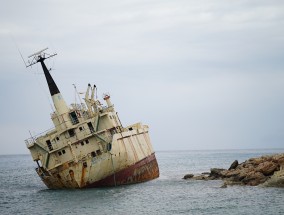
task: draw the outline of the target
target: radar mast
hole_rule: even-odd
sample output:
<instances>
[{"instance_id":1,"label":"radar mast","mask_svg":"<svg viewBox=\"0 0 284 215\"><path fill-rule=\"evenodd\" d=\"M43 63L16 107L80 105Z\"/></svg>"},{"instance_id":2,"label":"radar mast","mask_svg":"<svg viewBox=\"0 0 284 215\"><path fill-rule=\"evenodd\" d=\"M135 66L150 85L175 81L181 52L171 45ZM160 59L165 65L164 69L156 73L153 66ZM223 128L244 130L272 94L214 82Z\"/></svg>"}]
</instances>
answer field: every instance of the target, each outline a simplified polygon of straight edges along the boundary
<instances>
[{"instance_id":1,"label":"radar mast","mask_svg":"<svg viewBox=\"0 0 284 215\"><path fill-rule=\"evenodd\" d=\"M53 102L54 105L58 115L60 115L69 112L68 106L66 104L56 84L51 75L44 62L47 59L53 57L57 55L56 53L52 54L49 54L45 52L48 48L45 48L27 57L32 59L28 61L28 63L26 67L30 67L35 64L40 63L42 67L44 73L49 89Z\"/></svg>"}]
</instances>

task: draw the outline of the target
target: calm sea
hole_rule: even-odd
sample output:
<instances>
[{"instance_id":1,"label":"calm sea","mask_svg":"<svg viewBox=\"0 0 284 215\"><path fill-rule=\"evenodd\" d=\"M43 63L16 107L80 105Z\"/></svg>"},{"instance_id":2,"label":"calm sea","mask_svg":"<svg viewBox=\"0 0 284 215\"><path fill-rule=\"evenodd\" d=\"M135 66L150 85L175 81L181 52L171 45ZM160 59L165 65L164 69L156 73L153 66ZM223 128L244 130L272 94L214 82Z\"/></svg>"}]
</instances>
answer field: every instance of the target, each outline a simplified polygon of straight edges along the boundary
<instances>
[{"instance_id":1,"label":"calm sea","mask_svg":"<svg viewBox=\"0 0 284 215\"><path fill-rule=\"evenodd\" d=\"M156 154L160 168L160 178L150 182L127 186L97 189L75 190L48 190L41 181L34 171L35 165L32 161L30 155L0 155L0 214L96 214L103 214L107 215L114 214L124 215L155 214L223 214L269 214L273 215L280 214L284 214L284 189L278 188L247 187L237 186L230 186L225 189L220 188L222 181L186 181L181 178L188 173L199 173L207 171L212 167L228 168L233 161L237 159L241 162L249 158L268 154L283 153L284 149L280 150L237 150L215 151L179 151L157 152Z\"/></svg>"}]
</instances>

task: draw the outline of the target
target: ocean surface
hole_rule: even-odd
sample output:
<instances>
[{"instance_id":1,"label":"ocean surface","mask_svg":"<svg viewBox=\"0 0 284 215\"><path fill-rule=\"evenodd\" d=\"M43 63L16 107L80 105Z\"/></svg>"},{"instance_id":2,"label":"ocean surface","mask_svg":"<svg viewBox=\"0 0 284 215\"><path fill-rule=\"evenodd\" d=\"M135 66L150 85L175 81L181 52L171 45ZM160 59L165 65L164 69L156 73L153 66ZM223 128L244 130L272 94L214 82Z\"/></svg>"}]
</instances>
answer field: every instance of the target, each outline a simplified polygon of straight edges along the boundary
<instances>
[{"instance_id":1,"label":"ocean surface","mask_svg":"<svg viewBox=\"0 0 284 215\"><path fill-rule=\"evenodd\" d=\"M109 188L77 190L48 190L37 175L34 169L36 166L29 155L0 155L0 214L101 214L105 215L116 214L122 215L159 214L165 215L182 214L221 214L225 215L230 214L269 214L273 215L284 214L284 188L278 188L248 187L240 186L228 186L228 188L220 188L222 181L197 181L183 180L182 177L188 173L200 173L208 171L213 167L228 168L235 159L242 162L249 158L268 154L283 153L284 149L267 150L234 150L212 151L178 151L156 152L157 157L160 169L160 178L149 182L133 185Z\"/></svg>"}]
</instances>

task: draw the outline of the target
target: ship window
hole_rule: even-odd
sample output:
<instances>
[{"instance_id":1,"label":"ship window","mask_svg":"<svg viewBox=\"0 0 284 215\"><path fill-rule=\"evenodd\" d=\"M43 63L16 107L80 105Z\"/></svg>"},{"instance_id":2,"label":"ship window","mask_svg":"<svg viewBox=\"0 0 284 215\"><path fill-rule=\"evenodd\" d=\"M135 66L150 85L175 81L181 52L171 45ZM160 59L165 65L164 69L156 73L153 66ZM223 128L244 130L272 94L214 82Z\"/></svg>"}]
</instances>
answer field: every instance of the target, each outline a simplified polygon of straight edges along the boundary
<instances>
[{"instance_id":1,"label":"ship window","mask_svg":"<svg viewBox=\"0 0 284 215\"><path fill-rule=\"evenodd\" d=\"M59 156L63 155L62 154L61 151L58 152Z\"/></svg>"},{"instance_id":2,"label":"ship window","mask_svg":"<svg viewBox=\"0 0 284 215\"><path fill-rule=\"evenodd\" d=\"M86 138L85 143L88 144L89 142L88 138L87 140Z\"/></svg>"},{"instance_id":3,"label":"ship window","mask_svg":"<svg viewBox=\"0 0 284 215\"><path fill-rule=\"evenodd\" d=\"M72 137L76 134L75 133L74 129L70 129L69 131L68 129L69 136Z\"/></svg>"},{"instance_id":4,"label":"ship window","mask_svg":"<svg viewBox=\"0 0 284 215\"><path fill-rule=\"evenodd\" d=\"M132 131L134 129L131 127L130 126L129 131Z\"/></svg>"},{"instance_id":5,"label":"ship window","mask_svg":"<svg viewBox=\"0 0 284 215\"><path fill-rule=\"evenodd\" d=\"M59 141L59 137L56 137L56 140Z\"/></svg>"},{"instance_id":6,"label":"ship window","mask_svg":"<svg viewBox=\"0 0 284 215\"><path fill-rule=\"evenodd\" d=\"M87 124L92 134L94 131L95 133L94 128L91 122L88 122Z\"/></svg>"},{"instance_id":7,"label":"ship window","mask_svg":"<svg viewBox=\"0 0 284 215\"><path fill-rule=\"evenodd\" d=\"M113 144L109 143L107 145L107 150L110 151L112 147L112 145Z\"/></svg>"},{"instance_id":8,"label":"ship window","mask_svg":"<svg viewBox=\"0 0 284 215\"><path fill-rule=\"evenodd\" d=\"M81 142L82 147L84 144L84 142Z\"/></svg>"},{"instance_id":9,"label":"ship window","mask_svg":"<svg viewBox=\"0 0 284 215\"><path fill-rule=\"evenodd\" d=\"M82 131L84 129L81 127L79 127L79 130Z\"/></svg>"},{"instance_id":10,"label":"ship window","mask_svg":"<svg viewBox=\"0 0 284 215\"><path fill-rule=\"evenodd\" d=\"M91 151L91 156L94 157L96 157L96 153L93 151L92 153Z\"/></svg>"},{"instance_id":11,"label":"ship window","mask_svg":"<svg viewBox=\"0 0 284 215\"><path fill-rule=\"evenodd\" d=\"M62 150L62 154L65 154L65 150Z\"/></svg>"},{"instance_id":12,"label":"ship window","mask_svg":"<svg viewBox=\"0 0 284 215\"><path fill-rule=\"evenodd\" d=\"M96 154L99 155L103 154L102 153L100 150L96 150Z\"/></svg>"},{"instance_id":13,"label":"ship window","mask_svg":"<svg viewBox=\"0 0 284 215\"><path fill-rule=\"evenodd\" d=\"M74 110L73 112L69 113L69 115L71 119L72 124L74 125L79 123L79 121L75 112Z\"/></svg>"},{"instance_id":14,"label":"ship window","mask_svg":"<svg viewBox=\"0 0 284 215\"><path fill-rule=\"evenodd\" d=\"M116 132L115 128L113 128L109 130L112 135L114 135Z\"/></svg>"},{"instance_id":15,"label":"ship window","mask_svg":"<svg viewBox=\"0 0 284 215\"><path fill-rule=\"evenodd\" d=\"M54 150L53 149L52 145L50 140L47 140L46 143L50 151Z\"/></svg>"}]
</instances>

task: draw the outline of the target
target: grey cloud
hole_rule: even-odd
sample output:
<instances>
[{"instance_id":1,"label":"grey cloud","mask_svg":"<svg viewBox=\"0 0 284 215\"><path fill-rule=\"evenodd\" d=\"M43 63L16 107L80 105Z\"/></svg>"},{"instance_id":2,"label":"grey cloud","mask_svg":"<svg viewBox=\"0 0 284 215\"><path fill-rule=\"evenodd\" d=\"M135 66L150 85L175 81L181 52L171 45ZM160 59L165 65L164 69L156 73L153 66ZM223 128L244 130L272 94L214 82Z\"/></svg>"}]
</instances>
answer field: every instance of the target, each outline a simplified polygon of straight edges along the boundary
<instances>
[{"instance_id":1,"label":"grey cloud","mask_svg":"<svg viewBox=\"0 0 284 215\"><path fill-rule=\"evenodd\" d=\"M79 90L84 91L88 82L96 83L101 94L109 91L124 124L133 123L140 120L150 125L153 143L156 150L175 149L257 148L282 147L284 138L280 131L283 131L284 85L283 67L284 31L282 27L284 23L284 1L245 0L237 1L184 0L172 1L163 0L83 1L72 0L52 1L1 1L0 16L0 99L11 108L2 108L0 127L6 131L1 134L0 153L25 153L23 140L28 137L28 130L39 132L50 127L48 94L44 79L39 68L35 66L32 70L25 70L11 36L15 39L24 56L48 46L59 55L47 63L55 69L51 72L69 104L74 101L73 83L77 84ZM14 137L15 130L19 135Z\"/></svg>"}]
</instances>

